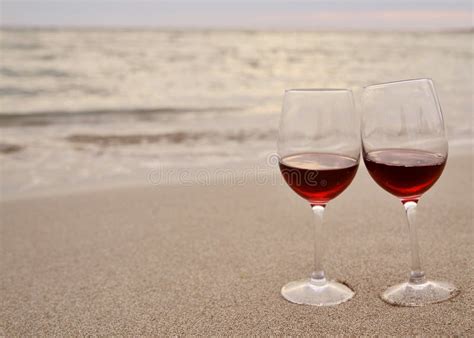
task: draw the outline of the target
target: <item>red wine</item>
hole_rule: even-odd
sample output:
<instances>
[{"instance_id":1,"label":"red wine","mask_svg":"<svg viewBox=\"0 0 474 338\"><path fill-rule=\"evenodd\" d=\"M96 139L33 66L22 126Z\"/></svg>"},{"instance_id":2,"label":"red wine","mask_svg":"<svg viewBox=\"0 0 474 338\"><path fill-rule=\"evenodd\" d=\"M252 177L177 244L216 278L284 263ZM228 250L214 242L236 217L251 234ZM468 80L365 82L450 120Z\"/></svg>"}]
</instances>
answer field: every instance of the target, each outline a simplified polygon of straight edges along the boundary
<instances>
[{"instance_id":1,"label":"red wine","mask_svg":"<svg viewBox=\"0 0 474 338\"><path fill-rule=\"evenodd\" d=\"M323 153L302 153L284 157L279 161L280 170L287 184L299 195L307 200L313 205L323 205L337 196L348 187L355 175L358 167L358 160L353 158L340 155Z\"/></svg>"},{"instance_id":2,"label":"red wine","mask_svg":"<svg viewBox=\"0 0 474 338\"><path fill-rule=\"evenodd\" d=\"M440 176L445 166L446 160L445 156L435 153L425 151L405 149L385 149L370 152L364 155L364 162L371 176L382 188L405 201L416 200L434 184Z\"/></svg>"}]
</instances>

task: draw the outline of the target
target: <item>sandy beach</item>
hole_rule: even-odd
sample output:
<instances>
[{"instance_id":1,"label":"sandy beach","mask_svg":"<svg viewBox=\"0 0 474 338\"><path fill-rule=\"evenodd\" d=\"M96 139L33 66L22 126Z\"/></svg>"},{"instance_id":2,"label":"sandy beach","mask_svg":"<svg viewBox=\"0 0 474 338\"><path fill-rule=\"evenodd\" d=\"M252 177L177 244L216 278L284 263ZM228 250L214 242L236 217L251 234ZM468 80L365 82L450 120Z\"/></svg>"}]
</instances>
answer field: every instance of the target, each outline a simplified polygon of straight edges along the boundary
<instances>
[{"instance_id":1,"label":"sandy beach","mask_svg":"<svg viewBox=\"0 0 474 338\"><path fill-rule=\"evenodd\" d=\"M429 277L450 280L461 288L462 293L451 301L419 308L394 307L384 303L377 297L383 289L406 278L409 267L408 241L402 205L373 183L362 164L354 182L343 194L329 205L326 216L326 229L329 239L325 263L328 276L345 282L357 292L355 298L339 306L323 308L290 304L280 296L280 288L288 281L305 277L310 273L312 262L312 241L311 212L307 205L284 185L261 185L249 178L243 186L230 184L146 186L81 191L34 198L3 201L1 205L1 284L0 335L182 335L295 335L304 334L461 335L474 335L473 251L472 247L473 227L472 155L451 155L443 177L420 202L418 217L420 245L425 269Z\"/></svg>"},{"instance_id":2,"label":"sandy beach","mask_svg":"<svg viewBox=\"0 0 474 338\"><path fill-rule=\"evenodd\" d=\"M105 1L6 1L1 2L0 51L0 337L166 336L474 336L473 132L473 38L472 3L467 0L361 1L204 1ZM446 156L446 140L449 144L448 163L439 181L423 196L416 215L422 267L428 279L452 282L462 291L449 301L413 309L384 303L379 295L390 286L407 281L410 270L410 247L404 207L372 180L362 162L350 187L330 203L325 213L326 250L323 264L326 276L352 287L356 295L346 303L330 307L295 305L280 296L284 284L310 277L314 267L314 221L308 202L299 197L283 180L279 167L289 166L288 184L295 172L306 180L294 190L314 203L323 203L347 187L355 173L357 156L363 151L380 183L410 199L415 198L440 175ZM422 276L415 261L413 275ZM437 298L431 287L428 297Z\"/></svg>"}]
</instances>

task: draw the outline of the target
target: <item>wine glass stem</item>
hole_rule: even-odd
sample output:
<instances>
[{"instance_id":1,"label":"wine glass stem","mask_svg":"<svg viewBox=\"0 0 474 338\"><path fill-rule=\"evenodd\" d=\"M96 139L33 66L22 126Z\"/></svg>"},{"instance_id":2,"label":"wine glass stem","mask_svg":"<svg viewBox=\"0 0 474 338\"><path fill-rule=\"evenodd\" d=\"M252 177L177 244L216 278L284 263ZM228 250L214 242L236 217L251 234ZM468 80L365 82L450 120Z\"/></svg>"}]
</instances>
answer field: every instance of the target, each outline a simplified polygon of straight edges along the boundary
<instances>
[{"instance_id":1,"label":"wine glass stem","mask_svg":"<svg viewBox=\"0 0 474 338\"><path fill-rule=\"evenodd\" d=\"M323 218L325 207L325 205L311 205L314 217L315 230L314 251L314 270L311 276L311 282L318 285L322 285L326 283L325 274L322 265L322 258L324 250L324 245L325 241L323 227Z\"/></svg>"},{"instance_id":2,"label":"wine glass stem","mask_svg":"<svg viewBox=\"0 0 474 338\"><path fill-rule=\"evenodd\" d=\"M411 269L409 282L415 284L421 284L425 282L425 274L421 267L418 242L417 236L416 221L416 213L417 201L404 201L403 203L406 212L409 231L410 244L411 258Z\"/></svg>"}]
</instances>

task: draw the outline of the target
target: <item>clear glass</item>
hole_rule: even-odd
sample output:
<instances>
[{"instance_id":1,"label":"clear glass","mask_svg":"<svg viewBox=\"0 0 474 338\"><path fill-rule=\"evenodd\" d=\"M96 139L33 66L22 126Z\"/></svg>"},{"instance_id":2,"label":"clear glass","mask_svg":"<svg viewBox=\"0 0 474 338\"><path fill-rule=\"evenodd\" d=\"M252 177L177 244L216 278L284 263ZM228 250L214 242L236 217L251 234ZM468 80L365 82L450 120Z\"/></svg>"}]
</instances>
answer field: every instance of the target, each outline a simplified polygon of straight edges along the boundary
<instances>
[{"instance_id":1,"label":"clear glass","mask_svg":"<svg viewBox=\"0 0 474 338\"><path fill-rule=\"evenodd\" d=\"M381 294L381 298L391 304L403 306L418 306L445 301L457 295L459 291L452 283L428 280L421 266L418 244L415 218L417 204L421 197L439 178L444 168L448 155L448 145L445 133L442 113L433 82L429 79L415 79L374 85L365 87L362 96L362 115L361 132L364 161L371 176L381 187L400 199L404 206L407 217L410 242L411 260L411 270L408 281L391 287Z\"/></svg>"},{"instance_id":2,"label":"clear glass","mask_svg":"<svg viewBox=\"0 0 474 338\"><path fill-rule=\"evenodd\" d=\"M282 288L281 293L284 298L293 303L321 306L335 305L351 299L354 295L354 291L344 284L328 279L325 274L322 263L325 241L323 226L323 216L327 203L346 189L354 177L359 164L360 150L359 120L355 112L352 92L344 89L294 89L285 92L279 131L278 152L280 159L280 169L285 180L292 189L310 204L314 218L315 229L314 252L314 271L308 278L288 283Z\"/></svg>"}]
</instances>

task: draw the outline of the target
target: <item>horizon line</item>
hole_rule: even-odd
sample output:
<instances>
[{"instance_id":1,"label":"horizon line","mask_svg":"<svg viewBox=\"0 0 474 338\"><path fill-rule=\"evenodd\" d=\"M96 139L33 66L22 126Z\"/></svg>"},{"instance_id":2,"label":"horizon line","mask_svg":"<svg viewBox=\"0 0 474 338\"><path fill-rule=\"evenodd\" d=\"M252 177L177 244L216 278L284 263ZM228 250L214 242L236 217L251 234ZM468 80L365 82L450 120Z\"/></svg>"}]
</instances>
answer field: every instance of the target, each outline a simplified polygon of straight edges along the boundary
<instances>
[{"instance_id":1,"label":"horizon line","mask_svg":"<svg viewBox=\"0 0 474 338\"><path fill-rule=\"evenodd\" d=\"M239 31L262 32L337 32L346 33L355 32L360 33L365 32L398 33L474 33L474 26L437 28L412 28L408 29L388 27L386 28L381 27L377 28L373 27L352 27L354 28L344 27L339 28L309 27L296 27L292 28L288 27L221 27L211 26L207 27L203 26L169 26L147 25L76 25L72 24L68 25L62 25L50 24L46 25L24 24L0 24L0 30L92 30L145 30L178 31Z\"/></svg>"}]
</instances>

